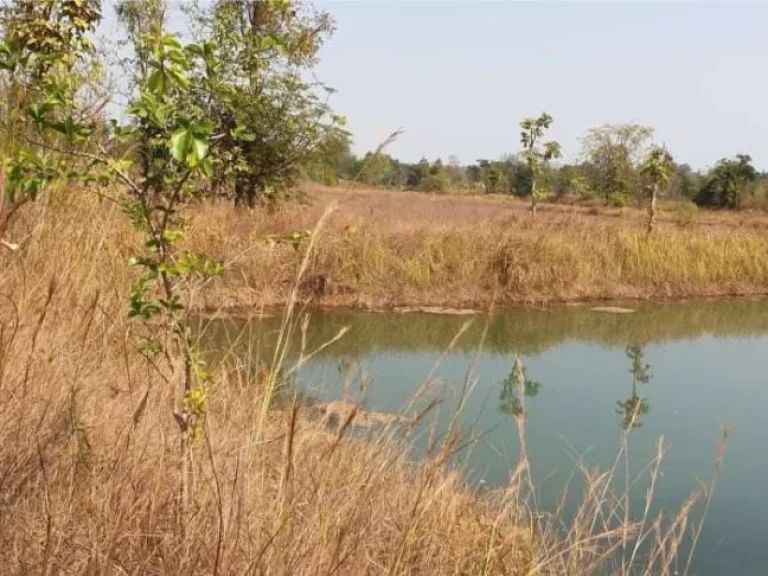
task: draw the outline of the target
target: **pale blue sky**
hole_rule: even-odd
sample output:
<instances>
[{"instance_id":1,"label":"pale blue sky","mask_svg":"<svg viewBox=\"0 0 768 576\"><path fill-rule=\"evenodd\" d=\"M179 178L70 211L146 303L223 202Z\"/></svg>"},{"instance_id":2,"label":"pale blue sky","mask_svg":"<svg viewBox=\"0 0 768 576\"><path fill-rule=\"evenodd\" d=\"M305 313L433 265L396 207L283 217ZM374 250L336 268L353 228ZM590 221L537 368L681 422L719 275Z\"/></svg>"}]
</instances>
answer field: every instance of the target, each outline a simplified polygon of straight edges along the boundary
<instances>
[{"instance_id":1,"label":"pale blue sky","mask_svg":"<svg viewBox=\"0 0 768 576\"><path fill-rule=\"evenodd\" d=\"M768 171L768 3L738 2L533 2L405 0L319 0L314 4L334 14L338 30L322 52L316 76L338 90L331 105L348 118L358 154L375 147L395 129L403 126L405 132L388 152L407 161L456 155L464 164L518 151L518 120L547 110L555 119L550 136L562 143L566 161L578 157L581 138L588 128L605 123L635 122L655 126L658 141L666 144L678 160L705 169L721 157L748 152L758 167ZM109 13L104 32L114 34L114 20Z\"/></svg>"},{"instance_id":2,"label":"pale blue sky","mask_svg":"<svg viewBox=\"0 0 768 576\"><path fill-rule=\"evenodd\" d=\"M336 17L339 30L324 50L317 75L339 90L333 101L338 111L347 115L358 152L374 147L393 129L402 126L406 131L389 152L408 160L454 154L466 163L518 150L518 120L545 110L555 118L550 136L561 141L567 159L578 155L581 137L591 125L632 121L655 126L658 140L664 142L679 160L704 168L724 156L749 152L759 168L768 169L768 3L676 3L624 2L582 3L370 0L319 2Z\"/></svg>"}]
</instances>

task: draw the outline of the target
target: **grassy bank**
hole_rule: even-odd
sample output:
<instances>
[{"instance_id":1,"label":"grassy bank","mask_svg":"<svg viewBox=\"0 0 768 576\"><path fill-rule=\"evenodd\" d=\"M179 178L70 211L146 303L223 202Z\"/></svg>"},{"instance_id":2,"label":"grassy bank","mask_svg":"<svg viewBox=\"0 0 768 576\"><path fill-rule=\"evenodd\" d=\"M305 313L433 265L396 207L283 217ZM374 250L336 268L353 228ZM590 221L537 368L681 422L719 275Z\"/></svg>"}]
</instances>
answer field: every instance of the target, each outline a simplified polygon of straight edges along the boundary
<instances>
[{"instance_id":1,"label":"grassy bank","mask_svg":"<svg viewBox=\"0 0 768 576\"><path fill-rule=\"evenodd\" d=\"M575 517L567 519L537 509L524 451L508 485L482 495L471 492L446 462L468 439L459 428L435 443L429 458L409 463L407 445L393 429L356 434L352 424L328 432L289 399L277 405L265 396L265 382L275 379L279 366L273 364L264 372L242 370L239 361L211 367L206 424L194 447L194 481L188 510L178 507L179 433L171 414L178 393L169 376L138 352L136 327L126 319L126 294L132 273L124 263L140 241L116 206L75 195L31 207L10 231L22 248L0 253L0 565L7 574L155 573L178 574L588 574L635 564L664 575L687 563L677 553L690 532L688 517L696 496L659 519L628 512L626 496L611 490L617 466L601 475L584 468L585 492ZM655 266L672 274L661 238L650 241L657 252L650 261L631 231L581 233L579 248L609 243L622 265L601 256L580 255L563 229L537 238L544 225L520 220L518 229L404 230L388 233L380 226L354 231L339 219L331 221L312 261L311 275L327 274L357 298L443 298L460 287L472 299L485 297L500 285L503 297L529 296L562 271L576 266L584 281L599 278L598 264L624 278L646 278ZM195 301L217 308L229 302L261 304L284 297L292 287L303 248L266 247L262 234L312 225L317 215L312 207L270 215L233 214L227 207L194 208L191 243L230 262L230 274ZM717 273L714 255L723 246L693 235L684 242L689 255L701 249L709 262L693 276L724 283L738 274L721 256ZM737 253L743 285L755 282L760 251L747 258L747 251L763 247L758 236L722 237ZM661 461L662 448L643 480L653 487ZM523 263L543 262L519 281ZM563 291L575 281L560 280ZM565 257L555 250L570 245Z\"/></svg>"},{"instance_id":2,"label":"grassy bank","mask_svg":"<svg viewBox=\"0 0 768 576\"><path fill-rule=\"evenodd\" d=\"M233 214L229 207L206 207L193 215L198 224L191 242L199 252L230 261L232 273L205 304L217 309L221 304L251 306L264 301L283 302L292 289L298 261L303 257L303 247L297 251L289 246L266 247L262 238L267 233L313 228L325 206L337 204L323 229L301 289L301 297L326 306L384 307L401 305L486 307L491 300L503 303L558 302L613 299L683 299L705 297L760 295L768 293L768 219L761 214L709 213L681 224L673 212L663 219L657 234L645 236L642 210L599 209L596 213L577 207L543 206L538 217L533 220L522 202L508 199L433 197L422 194L371 192L342 192L316 191L314 205L288 208L275 215Z\"/></svg>"}]
</instances>

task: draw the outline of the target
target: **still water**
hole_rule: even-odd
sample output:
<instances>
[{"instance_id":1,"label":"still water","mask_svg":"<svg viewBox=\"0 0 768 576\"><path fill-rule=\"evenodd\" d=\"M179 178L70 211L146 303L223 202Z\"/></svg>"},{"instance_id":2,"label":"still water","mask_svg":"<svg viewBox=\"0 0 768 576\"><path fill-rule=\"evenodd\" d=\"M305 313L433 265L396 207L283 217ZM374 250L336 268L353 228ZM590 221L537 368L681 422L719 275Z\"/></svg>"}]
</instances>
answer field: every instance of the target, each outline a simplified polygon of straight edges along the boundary
<instances>
[{"instance_id":1,"label":"still water","mask_svg":"<svg viewBox=\"0 0 768 576\"><path fill-rule=\"evenodd\" d=\"M541 508L552 508L574 468L575 455L591 466L610 467L614 462L628 411L638 414L628 439L633 473L639 473L653 458L660 435L667 448L656 493L657 506L673 512L714 470L715 450L723 425L729 428L729 439L722 470L696 555L695 574L768 574L768 300L735 301L641 306L631 313L620 314L592 311L588 306L502 309L489 318L417 313L404 314L342 311L312 311L303 346L309 353L332 339L343 328L349 328L342 338L323 349L300 369L298 385L313 398L362 400L367 409L398 412L431 375L437 383L430 389L449 405L457 399L469 373L475 384L462 413L463 424L477 434L485 433L465 458L468 481L479 486L504 486L516 464L518 439L513 414L520 409L520 401L508 385L515 357L523 361L530 384L526 387L527 445ZM255 321L221 320L206 327L208 349L233 349L250 361L270 358L280 319L275 317ZM642 508L644 481L633 504L637 512ZM467 321L472 322L449 350L450 345ZM297 350L302 339L297 335L292 349Z\"/></svg>"}]
</instances>

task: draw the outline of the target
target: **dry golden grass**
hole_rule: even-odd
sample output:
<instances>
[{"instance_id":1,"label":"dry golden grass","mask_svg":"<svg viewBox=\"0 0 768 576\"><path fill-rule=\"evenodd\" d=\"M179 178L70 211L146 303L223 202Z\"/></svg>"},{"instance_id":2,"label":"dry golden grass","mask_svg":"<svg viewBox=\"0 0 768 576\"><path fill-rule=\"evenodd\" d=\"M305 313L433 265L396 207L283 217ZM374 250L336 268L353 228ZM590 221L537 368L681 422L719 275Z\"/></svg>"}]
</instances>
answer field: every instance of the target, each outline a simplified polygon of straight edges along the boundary
<instances>
[{"instance_id":1,"label":"dry golden grass","mask_svg":"<svg viewBox=\"0 0 768 576\"><path fill-rule=\"evenodd\" d=\"M593 217L586 208L542 204L539 217L532 219L523 202L507 198L431 196L416 192L312 190L316 201L308 206L284 208L272 216L261 211L237 214L228 206L202 206L190 211L197 225L190 241L197 251L230 262L231 273L206 302L207 307L251 306L264 301L283 303L292 288L298 262L302 259L304 248L297 252L288 246L266 247L262 235L311 228L329 203L339 203L311 260L301 295L319 304L370 307L401 305L434 306L484 306L494 298L503 303L615 299L677 299L718 296L763 295L768 291L768 237L762 230L768 219L762 215L705 213L676 206L662 221L657 234L646 238L642 210L599 208Z\"/></svg>"},{"instance_id":2,"label":"dry golden grass","mask_svg":"<svg viewBox=\"0 0 768 576\"><path fill-rule=\"evenodd\" d=\"M419 192L356 188L331 188L307 183L305 190L308 196L313 199L313 209L317 215L331 202L342 201L341 213L351 220L385 223L389 230L420 228L426 225L433 228L437 225L456 226L505 220L517 215L529 217L530 202L525 199L501 195L430 194ZM764 210L716 211L697 208L693 203L681 201L661 201L658 222L662 230L680 228L680 213L686 213L685 220L692 220L691 227L727 234L736 230L753 230L764 231L768 229L768 213ZM581 226L603 225L644 229L647 217L647 209L605 206L599 199L595 204L559 202L539 203L537 219L550 227L566 221Z\"/></svg>"},{"instance_id":3,"label":"dry golden grass","mask_svg":"<svg viewBox=\"0 0 768 576\"><path fill-rule=\"evenodd\" d=\"M328 435L316 425L280 412L271 413L257 444L253 424L263 398L259 386L242 373L235 379L219 373L212 390L205 437L197 447L193 512L183 520L176 516L178 432L171 416L175 391L136 351L131 325L125 320L126 259L136 239L123 230L121 213L110 207L93 205L84 209L61 205L25 231L31 234L22 253L2 255L0 285L3 298L0 346L0 564L6 574L51 573L113 573L230 574L271 572L279 574L379 572L379 566L402 566L396 572L464 569L471 572L488 560L489 551L479 535L486 517L482 503L462 489L457 476L433 469L420 499L413 487L424 481L417 470L409 468L398 445L381 435L369 442ZM523 549L517 527L506 521L500 524L498 548L512 560Z\"/></svg>"},{"instance_id":4,"label":"dry golden grass","mask_svg":"<svg viewBox=\"0 0 768 576\"><path fill-rule=\"evenodd\" d=\"M459 471L450 471L444 464L465 437L456 429L420 463L408 463L406 448L393 429L360 436L346 422L335 432L326 431L293 404L264 413L266 387L275 381L276 365L268 375L218 368L207 391L209 402L204 430L195 447L191 505L182 517L178 505L179 433L171 415L178 392L165 376L136 351L135 327L127 321L125 295L130 278L125 262L140 242L115 206L74 195L33 207L10 230L22 249L0 252L0 561L4 574L585 574L613 569L625 574L634 563L661 575L673 572L694 498L665 520L649 518L647 510L629 518L626 498L611 491L617 466L601 475L584 469L587 487L580 510L563 534L558 516L538 518L524 457L508 486L482 496L466 490ZM397 274L393 280L429 291L432 280L445 289L457 273L464 283L473 272L451 267L473 255L467 231L430 236L424 230L399 240L363 235L364 242L344 236L332 222L327 240L319 240L312 267L335 266L332 273L355 275L335 253L356 257L366 277L384 283L384 274ZM260 294L285 295L298 263L290 248L265 249L256 237L263 232L312 222L314 217L286 214L274 218L235 215L220 207L208 209L206 226L197 212L194 243L212 252L233 256L233 275L207 301L237 287L256 301ZM549 240L529 240L527 258L553 255ZM425 257L442 264L426 279L419 269ZM404 261L384 257L396 251L414 254ZM662 448L647 480L653 485L661 458ZM641 248L614 240L616 252ZM638 264L638 275L651 273Z\"/></svg>"}]
</instances>

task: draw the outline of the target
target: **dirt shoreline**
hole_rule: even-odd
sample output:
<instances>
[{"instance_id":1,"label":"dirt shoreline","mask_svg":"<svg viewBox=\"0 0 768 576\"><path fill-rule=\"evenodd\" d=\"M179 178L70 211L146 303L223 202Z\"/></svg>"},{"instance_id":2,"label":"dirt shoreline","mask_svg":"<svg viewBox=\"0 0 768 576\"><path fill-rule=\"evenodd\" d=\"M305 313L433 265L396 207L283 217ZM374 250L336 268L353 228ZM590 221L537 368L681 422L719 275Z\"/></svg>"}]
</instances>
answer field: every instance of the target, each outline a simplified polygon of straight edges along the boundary
<instances>
[{"instance_id":1,"label":"dirt shoreline","mask_svg":"<svg viewBox=\"0 0 768 576\"><path fill-rule=\"evenodd\" d=\"M768 299L768 287L745 288L739 290L729 291L714 290L693 294L649 295L622 295L599 297L548 297L502 298L491 304L491 300L465 300L433 299L428 297L404 299L396 299L392 297L373 297L362 294L346 294L342 296L320 297L298 301L296 306L313 310L345 310L388 313L426 313L448 315L483 315L493 308L515 307L532 308L572 306L597 308L596 312L611 313L606 308L631 309L639 305L656 304L709 302L723 300ZM213 315L229 317L252 315L273 316L274 312L283 308L288 302L288 298L263 298L258 300L230 301L198 307L193 313L200 316L209 316Z\"/></svg>"}]
</instances>

